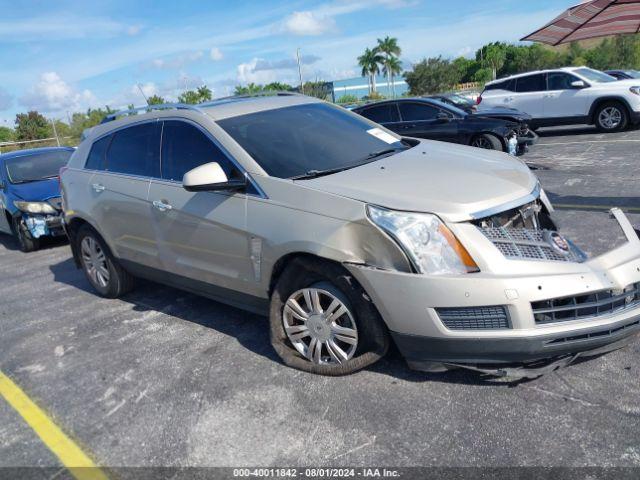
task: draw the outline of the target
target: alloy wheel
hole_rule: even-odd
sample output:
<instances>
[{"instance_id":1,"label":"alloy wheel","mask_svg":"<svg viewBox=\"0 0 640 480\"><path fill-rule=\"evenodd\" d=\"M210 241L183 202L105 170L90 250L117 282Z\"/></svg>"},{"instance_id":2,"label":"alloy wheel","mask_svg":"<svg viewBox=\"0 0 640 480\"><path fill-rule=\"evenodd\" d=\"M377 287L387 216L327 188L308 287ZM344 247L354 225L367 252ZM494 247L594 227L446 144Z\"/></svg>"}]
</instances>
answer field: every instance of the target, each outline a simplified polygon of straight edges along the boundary
<instances>
[{"instance_id":1,"label":"alloy wheel","mask_svg":"<svg viewBox=\"0 0 640 480\"><path fill-rule=\"evenodd\" d=\"M473 140L472 145L474 147L486 149L493 149L493 145L492 144L488 139L483 136L480 136Z\"/></svg>"},{"instance_id":2,"label":"alloy wheel","mask_svg":"<svg viewBox=\"0 0 640 480\"><path fill-rule=\"evenodd\" d=\"M599 122L601 126L609 130L611 130L619 127L622 121L623 116L621 111L616 107L610 106L612 107L607 107L602 110L599 115Z\"/></svg>"},{"instance_id":3,"label":"alloy wheel","mask_svg":"<svg viewBox=\"0 0 640 480\"><path fill-rule=\"evenodd\" d=\"M358 343L358 333L356 324L350 311L343 301L327 290L312 287L299 290L294 293L287 299L283 311L283 324L287 336L296 350L310 361L317 365L340 364L351 359L356 351Z\"/></svg>"},{"instance_id":4,"label":"alloy wheel","mask_svg":"<svg viewBox=\"0 0 640 480\"><path fill-rule=\"evenodd\" d=\"M92 236L87 236L82 239L81 246L81 254L83 263L87 273L93 282L103 288L107 287L110 278L110 274L108 269L106 256L99 243Z\"/></svg>"}]
</instances>

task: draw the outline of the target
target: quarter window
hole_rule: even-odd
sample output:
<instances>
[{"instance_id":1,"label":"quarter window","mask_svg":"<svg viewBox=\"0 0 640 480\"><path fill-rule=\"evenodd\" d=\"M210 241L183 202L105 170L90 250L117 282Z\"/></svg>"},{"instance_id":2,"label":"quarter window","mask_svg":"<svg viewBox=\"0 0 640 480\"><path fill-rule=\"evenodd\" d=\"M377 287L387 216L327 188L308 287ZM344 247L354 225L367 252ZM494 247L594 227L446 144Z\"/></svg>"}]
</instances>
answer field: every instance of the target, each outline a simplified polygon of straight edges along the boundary
<instances>
[{"instance_id":1,"label":"quarter window","mask_svg":"<svg viewBox=\"0 0 640 480\"><path fill-rule=\"evenodd\" d=\"M375 122L380 123L387 123L396 122L400 121L400 120L396 104L392 103L388 104L385 104L368 108L361 112L363 116Z\"/></svg>"},{"instance_id":2,"label":"quarter window","mask_svg":"<svg viewBox=\"0 0 640 480\"><path fill-rule=\"evenodd\" d=\"M112 138L112 135L107 136L102 138L93 143L88 157L86 163L85 168L93 170L104 170L106 166L106 152Z\"/></svg>"},{"instance_id":3,"label":"quarter window","mask_svg":"<svg viewBox=\"0 0 640 480\"><path fill-rule=\"evenodd\" d=\"M403 121L417 121L432 120L436 119L440 111L438 108L430 106L430 105L414 103L400 103L399 106L401 116Z\"/></svg>"},{"instance_id":4,"label":"quarter window","mask_svg":"<svg viewBox=\"0 0 640 480\"><path fill-rule=\"evenodd\" d=\"M160 143L160 122L154 122L133 126L120 130L113 134L113 138L107 152L106 159L106 170L112 172L149 177L160 177L159 151Z\"/></svg>"},{"instance_id":5,"label":"quarter window","mask_svg":"<svg viewBox=\"0 0 640 480\"><path fill-rule=\"evenodd\" d=\"M520 93L537 92L546 90L545 79L544 74L538 74L517 78L516 81L516 92Z\"/></svg>"},{"instance_id":6,"label":"quarter window","mask_svg":"<svg viewBox=\"0 0 640 480\"><path fill-rule=\"evenodd\" d=\"M229 179L241 179L241 174L235 166L221 150L198 128L188 123L180 121L165 121L162 133L162 178L167 180L182 181L184 174L190 170L206 163L217 162L221 167Z\"/></svg>"}]
</instances>

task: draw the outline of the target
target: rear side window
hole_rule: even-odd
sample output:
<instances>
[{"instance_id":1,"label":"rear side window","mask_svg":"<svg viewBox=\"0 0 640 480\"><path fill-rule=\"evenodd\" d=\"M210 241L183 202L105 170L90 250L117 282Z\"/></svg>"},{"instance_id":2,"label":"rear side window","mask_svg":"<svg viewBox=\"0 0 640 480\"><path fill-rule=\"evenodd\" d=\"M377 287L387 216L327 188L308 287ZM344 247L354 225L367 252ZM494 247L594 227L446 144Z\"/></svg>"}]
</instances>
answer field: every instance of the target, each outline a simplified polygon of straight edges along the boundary
<instances>
[{"instance_id":1,"label":"rear side window","mask_svg":"<svg viewBox=\"0 0 640 480\"><path fill-rule=\"evenodd\" d=\"M514 91L515 89L515 79L509 79L507 80L503 80L494 84L486 85L485 91L497 90Z\"/></svg>"},{"instance_id":2,"label":"rear side window","mask_svg":"<svg viewBox=\"0 0 640 480\"><path fill-rule=\"evenodd\" d=\"M106 152L113 136L109 135L102 138L93 143L88 157L86 163L85 168L93 170L104 170L106 167Z\"/></svg>"},{"instance_id":3,"label":"rear side window","mask_svg":"<svg viewBox=\"0 0 640 480\"><path fill-rule=\"evenodd\" d=\"M219 163L229 179L241 179L241 173L222 151L198 128L188 123L180 121L165 121L162 133L162 156L161 167L163 179L178 181L182 181L184 174L190 170L206 163L215 162Z\"/></svg>"},{"instance_id":4,"label":"rear side window","mask_svg":"<svg viewBox=\"0 0 640 480\"><path fill-rule=\"evenodd\" d=\"M369 119L375 122L380 123L387 123L396 122L400 121L400 120L396 104L387 104L375 106L367 108L360 112L360 114Z\"/></svg>"},{"instance_id":5,"label":"rear side window","mask_svg":"<svg viewBox=\"0 0 640 480\"><path fill-rule=\"evenodd\" d=\"M399 106L401 116L403 121L414 121L431 120L436 119L440 110L437 108L426 104L412 103L400 103Z\"/></svg>"},{"instance_id":6,"label":"rear side window","mask_svg":"<svg viewBox=\"0 0 640 480\"><path fill-rule=\"evenodd\" d=\"M112 172L149 177L160 177L160 162L159 158L160 142L160 122L152 122L125 128L114 133L113 138L107 152L105 170Z\"/></svg>"},{"instance_id":7,"label":"rear side window","mask_svg":"<svg viewBox=\"0 0 640 480\"><path fill-rule=\"evenodd\" d=\"M516 92L521 93L533 92L546 91L546 85L545 78L544 74L530 75L532 76L521 77L516 79Z\"/></svg>"}]
</instances>

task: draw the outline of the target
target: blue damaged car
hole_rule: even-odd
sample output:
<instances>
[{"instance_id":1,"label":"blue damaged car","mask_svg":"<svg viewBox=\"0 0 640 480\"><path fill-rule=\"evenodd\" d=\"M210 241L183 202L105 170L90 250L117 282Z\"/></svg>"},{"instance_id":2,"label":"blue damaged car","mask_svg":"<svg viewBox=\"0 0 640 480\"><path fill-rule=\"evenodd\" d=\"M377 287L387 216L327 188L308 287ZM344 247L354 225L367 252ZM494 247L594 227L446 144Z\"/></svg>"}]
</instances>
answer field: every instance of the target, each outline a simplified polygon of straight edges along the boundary
<instances>
[{"instance_id":1,"label":"blue damaged car","mask_svg":"<svg viewBox=\"0 0 640 480\"><path fill-rule=\"evenodd\" d=\"M69 147L53 147L16 151L0 155L0 232L11 234L17 238L22 251L27 252L39 249L41 237L65 235L61 216L62 208L58 176L60 169L66 165L74 149Z\"/></svg>"}]
</instances>

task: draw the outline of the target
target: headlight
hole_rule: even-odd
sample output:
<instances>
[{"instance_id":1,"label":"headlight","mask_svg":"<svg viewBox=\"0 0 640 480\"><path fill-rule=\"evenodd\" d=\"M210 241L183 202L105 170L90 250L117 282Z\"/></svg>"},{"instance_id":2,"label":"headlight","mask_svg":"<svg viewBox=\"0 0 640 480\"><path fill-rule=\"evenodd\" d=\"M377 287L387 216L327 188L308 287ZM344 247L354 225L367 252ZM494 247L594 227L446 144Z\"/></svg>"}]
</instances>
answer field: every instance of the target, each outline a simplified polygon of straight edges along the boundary
<instances>
[{"instance_id":1,"label":"headlight","mask_svg":"<svg viewBox=\"0 0 640 480\"><path fill-rule=\"evenodd\" d=\"M640 86L632 86L634 87L630 87L630 92L636 94L636 95L640 95Z\"/></svg>"},{"instance_id":2,"label":"headlight","mask_svg":"<svg viewBox=\"0 0 640 480\"><path fill-rule=\"evenodd\" d=\"M57 214L56 210L49 204L45 202L32 202L18 201L14 201L14 205L20 210L25 213L38 214Z\"/></svg>"},{"instance_id":3,"label":"headlight","mask_svg":"<svg viewBox=\"0 0 640 480\"><path fill-rule=\"evenodd\" d=\"M372 222L396 240L408 256L416 270L420 273L433 275L460 274L478 272L479 268L467 251L452 233L437 216L430 214L394 211L368 205L367 209L368 215Z\"/></svg>"}]
</instances>

